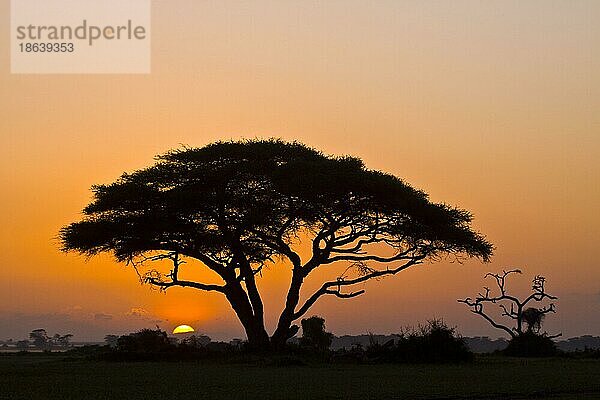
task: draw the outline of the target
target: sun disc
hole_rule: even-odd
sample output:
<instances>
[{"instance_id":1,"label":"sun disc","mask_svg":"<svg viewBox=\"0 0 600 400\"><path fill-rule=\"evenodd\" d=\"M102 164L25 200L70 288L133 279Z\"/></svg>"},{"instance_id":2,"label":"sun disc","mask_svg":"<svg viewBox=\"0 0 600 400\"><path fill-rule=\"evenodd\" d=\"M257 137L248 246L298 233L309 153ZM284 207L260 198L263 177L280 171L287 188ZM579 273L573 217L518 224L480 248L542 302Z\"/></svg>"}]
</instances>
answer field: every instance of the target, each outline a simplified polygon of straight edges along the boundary
<instances>
[{"instance_id":1,"label":"sun disc","mask_svg":"<svg viewBox=\"0 0 600 400\"><path fill-rule=\"evenodd\" d=\"M179 325L173 330L173 334L188 333L194 332L194 330L191 326L187 325Z\"/></svg>"}]
</instances>

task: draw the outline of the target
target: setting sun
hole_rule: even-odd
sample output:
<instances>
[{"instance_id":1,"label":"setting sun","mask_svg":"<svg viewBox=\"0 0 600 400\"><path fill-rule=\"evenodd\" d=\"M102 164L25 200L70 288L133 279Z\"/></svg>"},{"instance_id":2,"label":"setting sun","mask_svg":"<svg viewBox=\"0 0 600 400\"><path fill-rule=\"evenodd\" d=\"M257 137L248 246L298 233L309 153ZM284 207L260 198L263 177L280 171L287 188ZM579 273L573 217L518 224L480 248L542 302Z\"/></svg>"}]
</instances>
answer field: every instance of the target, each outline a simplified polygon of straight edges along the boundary
<instances>
[{"instance_id":1,"label":"setting sun","mask_svg":"<svg viewBox=\"0 0 600 400\"><path fill-rule=\"evenodd\" d=\"M194 330L191 326L187 325L179 325L173 330L173 334L177 334L188 333L194 332Z\"/></svg>"}]
</instances>

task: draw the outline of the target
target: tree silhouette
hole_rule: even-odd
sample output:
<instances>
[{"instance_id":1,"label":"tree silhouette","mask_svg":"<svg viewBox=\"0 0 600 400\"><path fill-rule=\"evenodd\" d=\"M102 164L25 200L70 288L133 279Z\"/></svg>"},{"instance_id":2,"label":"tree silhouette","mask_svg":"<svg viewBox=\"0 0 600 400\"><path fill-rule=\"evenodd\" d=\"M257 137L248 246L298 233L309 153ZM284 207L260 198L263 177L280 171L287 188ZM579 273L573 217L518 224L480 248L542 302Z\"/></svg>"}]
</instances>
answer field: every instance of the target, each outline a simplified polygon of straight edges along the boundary
<instances>
[{"instance_id":1,"label":"tree silhouette","mask_svg":"<svg viewBox=\"0 0 600 400\"><path fill-rule=\"evenodd\" d=\"M51 340L54 345L59 347L64 348L70 347L71 344L70 341L73 336L72 334L61 335L59 334L55 334Z\"/></svg>"},{"instance_id":2,"label":"tree silhouette","mask_svg":"<svg viewBox=\"0 0 600 400\"><path fill-rule=\"evenodd\" d=\"M36 329L29 333L30 340L36 348L43 349L45 349L49 347L50 343L50 338L49 338L45 329Z\"/></svg>"},{"instance_id":3,"label":"tree silhouette","mask_svg":"<svg viewBox=\"0 0 600 400\"><path fill-rule=\"evenodd\" d=\"M36 348L48 350L55 347L62 348L66 348L70 346L70 341L73 336L72 334L61 335L57 333L51 337L49 337L45 329L36 329L29 333L30 340Z\"/></svg>"},{"instance_id":4,"label":"tree silhouette","mask_svg":"<svg viewBox=\"0 0 600 400\"><path fill-rule=\"evenodd\" d=\"M299 143L288 143L278 140L255 140L236 142L217 142L201 148L183 148L158 156L155 165L121 177L113 184L92 186L94 200L83 210L84 218L63 228L60 233L62 251L74 251L89 256L111 251L118 261L133 265L137 270L151 261L167 260L173 265L168 274L153 269L139 273L143 281L164 290L176 286L220 293L226 297L245 329L250 345L256 347L281 346L299 330L292 322L302 317L319 298L328 295L346 299L361 295L365 290L353 288L366 281L396 274L405 269L443 255L480 258L486 262L492 253L492 245L471 229L471 214L464 210L430 202L424 192L415 189L393 175L367 169L360 159L347 156L333 158ZM265 329L263 303L256 282L268 265L280 267L291 266L292 275L285 302L276 329L270 339ZM320 288L300 301L303 282L315 269L330 268L337 263L350 264L343 274L323 283ZM217 275L218 283L201 282L184 279L180 273L186 261L212 272ZM308 257L300 257L299 245L310 242Z\"/></svg>"},{"instance_id":5,"label":"tree silhouette","mask_svg":"<svg viewBox=\"0 0 600 400\"><path fill-rule=\"evenodd\" d=\"M317 316L313 316L306 319L302 319L301 323L303 334L300 340L300 345L310 348L317 351L325 351L329 349L333 339L333 334L325 331L325 320L322 318Z\"/></svg>"},{"instance_id":6,"label":"tree silhouette","mask_svg":"<svg viewBox=\"0 0 600 400\"><path fill-rule=\"evenodd\" d=\"M513 270L505 271L501 274L487 273L483 279L490 277L494 279L498 289L498 293L494 295L489 287L484 287L484 293L479 293L474 299L470 297L458 301L471 307L471 311L487 320L493 327L504 331L510 335L513 339L526 333L539 335L543 320L546 314L551 313L555 313L555 307L554 302L540 308L530 307L526 306L532 302L542 302L545 300L555 300L558 298L545 292L545 278L542 276L535 276L532 282L532 293L523 300L507 293L506 278L512 274L522 274L522 270L516 269ZM499 307L502 317L506 317L514 321L515 327L500 323L492 318L485 309L486 304L493 304ZM552 338L560 336L561 334L549 336L545 331L542 335ZM526 331L523 330L525 323Z\"/></svg>"}]
</instances>

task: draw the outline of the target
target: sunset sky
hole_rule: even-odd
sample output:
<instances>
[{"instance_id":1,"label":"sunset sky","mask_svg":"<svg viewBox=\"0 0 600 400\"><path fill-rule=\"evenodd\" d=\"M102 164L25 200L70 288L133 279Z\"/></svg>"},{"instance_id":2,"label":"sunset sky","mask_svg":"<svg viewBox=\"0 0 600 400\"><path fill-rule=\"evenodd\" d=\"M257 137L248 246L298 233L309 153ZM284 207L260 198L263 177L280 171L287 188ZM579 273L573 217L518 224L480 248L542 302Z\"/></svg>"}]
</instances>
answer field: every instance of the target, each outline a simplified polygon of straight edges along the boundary
<instances>
[{"instance_id":1,"label":"sunset sky","mask_svg":"<svg viewBox=\"0 0 600 400\"><path fill-rule=\"evenodd\" d=\"M431 263L364 286L368 293L353 300L322 298L313 309L335 334L391 333L438 316L465 335L502 336L455 300L479 292L486 272L517 266L525 272L510 283L516 294L526 295L533 275L546 275L548 292L559 296L556 315L549 315L545 329L568 337L585 334L600 335L600 270L597 251L600 227L600 1L257 1L249 2L176 0L152 2L152 72L138 75L19 75L10 73L8 29L0 37L0 210L0 339L25 338L32 329L45 328L51 333L74 333L74 340L93 340L156 325L168 330L185 323L217 340L243 336L243 329L221 295L174 287L164 294L139 284L135 272L105 256L89 259L59 252L56 236L61 227L81 217L81 210L90 200L90 185L111 182L122 173L151 165L154 156L181 145L202 146L217 140L274 137L297 140L331 154L350 154L362 158L368 167L392 173L430 194L431 199L473 211L476 226L497 248L490 264L470 261L462 265L445 262ZM267 323L271 332L282 305L290 269L282 264L266 272L260 283L266 302ZM9 0L0 0L0 16L9 22ZM320 271L307 287L319 284Z\"/></svg>"}]
</instances>

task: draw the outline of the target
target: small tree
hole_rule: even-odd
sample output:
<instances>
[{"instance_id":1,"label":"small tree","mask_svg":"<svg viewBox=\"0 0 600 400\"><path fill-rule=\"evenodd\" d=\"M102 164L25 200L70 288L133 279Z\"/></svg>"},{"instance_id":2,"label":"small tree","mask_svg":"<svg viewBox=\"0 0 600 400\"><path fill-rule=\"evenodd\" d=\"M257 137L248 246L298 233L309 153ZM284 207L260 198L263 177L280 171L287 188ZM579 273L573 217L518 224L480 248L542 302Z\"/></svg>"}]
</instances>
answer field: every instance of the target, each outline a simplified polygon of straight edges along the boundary
<instances>
[{"instance_id":1,"label":"small tree","mask_svg":"<svg viewBox=\"0 0 600 400\"><path fill-rule=\"evenodd\" d=\"M57 333L50 337L47 333L45 329L34 329L29 335L31 341L36 348L47 350L58 347L59 348L66 348L70 346L70 340L73 335L71 334L61 335Z\"/></svg>"},{"instance_id":2,"label":"small tree","mask_svg":"<svg viewBox=\"0 0 600 400\"><path fill-rule=\"evenodd\" d=\"M55 334L51 340L52 345L55 346L63 348L67 348L71 346L71 345L70 341L73 336L72 334L64 334L66 335Z\"/></svg>"},{"instance_id":3,"label":"small tree","mask_svg":"<svg viewBox=\"0 0 600 400\"><path fill-rule=\"evenodd\" d=\"M316 316L311 316L313 317L301 320L303 335L299 342L303 346L311 348L318 351L324 351L328 350L332 342L333 334L325 331L325 321L323 318Z\"/></svg>"},{"instance_id":4,"label":"small tree","mask_svg":"<svg viewBox=\"0 0 600 400\"><path fill-rule=\"evenodd\" d=\"M43 349L45 349L49 347L50 343L50 338L49 338L45 329L36 329L29 333L30 340L36 348Z\"/></svg>"},{"instance_id":5,"label":"small tree","mask_svg":"<svg viewBox=\"0 0 600 400\"><path fill-rule=\"evenodd\" d=\"M510 335L513 339L526 333L540 335L541 325L546 314L555 312L555 306L553 302L539 308L527 307L532 301L540 303L546 300L557 300L557 297L545 292L545 277L537 275L532 282L532 293L523 300L507 293L506 284L506 278L512 274L522 274L521 270L515 269L498 274L491 273L485 274L484 279L490 277L494 278L499 292L494 295L489 287L484 287L484 292L477 295L474 299L470 297L457 300L471 307L471 311L487 320L493 327L504 331ZM514 326L499 323L490 316L484 307L489 304L494 304L500 308L502 317L507 317L514 322ZM545 331L541 335L551 339L562 335L549 335ZM523 330L526 325L526 331Z\"/></svg>"}]
</instances>

